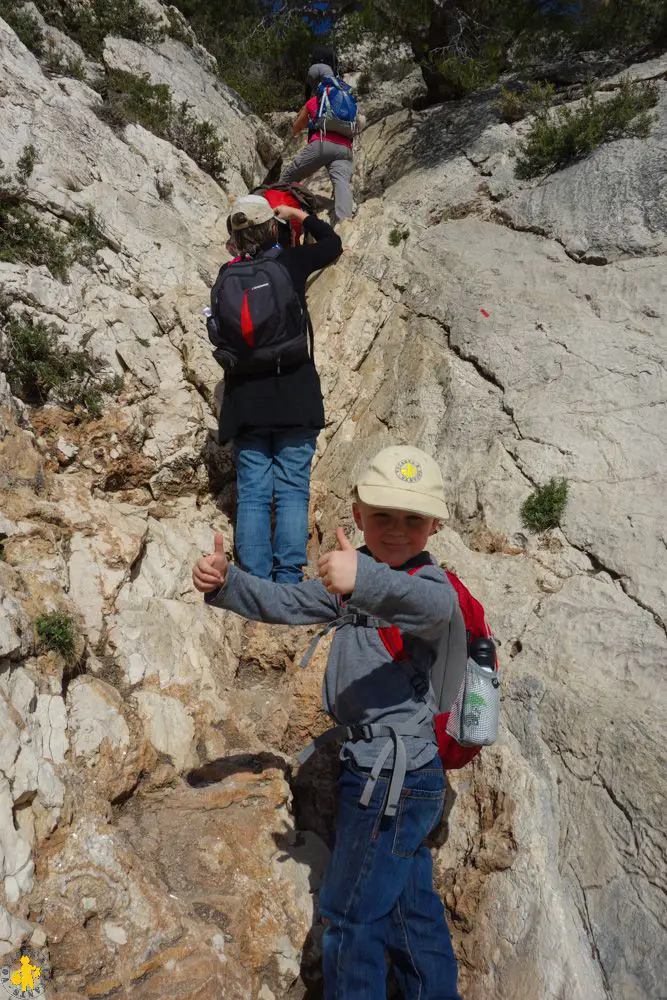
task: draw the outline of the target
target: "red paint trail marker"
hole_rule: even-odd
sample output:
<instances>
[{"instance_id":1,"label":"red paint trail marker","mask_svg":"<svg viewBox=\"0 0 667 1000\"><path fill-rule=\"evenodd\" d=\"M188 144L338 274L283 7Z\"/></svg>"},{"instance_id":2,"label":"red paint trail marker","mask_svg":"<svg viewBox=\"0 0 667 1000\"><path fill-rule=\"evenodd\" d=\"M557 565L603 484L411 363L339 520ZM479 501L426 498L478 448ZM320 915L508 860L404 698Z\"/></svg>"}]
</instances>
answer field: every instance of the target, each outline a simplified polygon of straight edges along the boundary
<instances>
[{"instance_id":1,"label":"red paint trail marker","mask_svg":"<svg viewBox=\"0 0 667 1000\"><path fill-rule=\"evenodd\" d=\"M490 314L484 309L480 309L481 314L487 318L490 318Z\"/></svg>"}]
</instances>

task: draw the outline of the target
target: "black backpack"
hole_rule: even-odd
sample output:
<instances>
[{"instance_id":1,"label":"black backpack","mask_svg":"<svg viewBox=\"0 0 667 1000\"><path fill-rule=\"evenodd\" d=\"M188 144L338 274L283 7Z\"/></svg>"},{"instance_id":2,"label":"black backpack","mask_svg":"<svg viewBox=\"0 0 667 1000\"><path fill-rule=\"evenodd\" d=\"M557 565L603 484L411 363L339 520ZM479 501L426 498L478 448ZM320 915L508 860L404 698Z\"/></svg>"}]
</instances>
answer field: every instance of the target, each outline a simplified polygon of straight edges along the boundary
<instances>
[{"instance_id":1,"label":"black backpack","mask_svg":"<svg viewBox=\"0 0 667 1000\"><path fill-rule=\"evenodd\" d=\"M279 374L281 369L307 359L313 352L313 334L309 316L297 293L287 270L279 259L281 248L271 248L252 257L248 255L223 265L211 292L211 314L207 319L208 336L214 347L213 355L228 374L257 374L274 371Z\"/></svg>"}]
</instances>

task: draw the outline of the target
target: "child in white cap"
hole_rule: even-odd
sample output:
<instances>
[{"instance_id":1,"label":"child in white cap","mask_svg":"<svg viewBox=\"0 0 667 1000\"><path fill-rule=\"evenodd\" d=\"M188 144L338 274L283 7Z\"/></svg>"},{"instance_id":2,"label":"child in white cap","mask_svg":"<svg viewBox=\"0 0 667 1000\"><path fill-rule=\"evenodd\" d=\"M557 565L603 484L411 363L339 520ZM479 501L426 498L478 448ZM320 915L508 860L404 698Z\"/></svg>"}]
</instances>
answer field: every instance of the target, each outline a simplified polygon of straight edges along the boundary
<instances>
[{"instance_id":1,"label":"child in white cap","mask_svg":"<svg viewBox=\"0 0 667 1000\"><path fill-rule=\"evenodd\" d=\"M386 1000L385 950L389 952L405 1000L459 1000L456 964L442 902L433 889L431 853L423 841L441 819L446 779L438 755L432 721L437 706L429 675L437 656L446 656L450 626L459 612L457 597L444 571L436 565L424 547L447 513L441 472L434 459L410 445L389 447L376 454L356 480L352 507L355 524L363 532L365 545L356 550L338 527L338 548L320 558L318 577L289 587L255 579L227 562L221 533L216 534L214 554L201 558L193 570L193 582L209 603L264 622L298 624L322 622L335 629L323 687L324 709L338 724L330 733L342 738L335 845L319 896L320 912L327 922L323 940L324 1000ZM399 628L406 657L399 663L382 641L381 625ZM460 675L445 678L454 698L462 679ZM327 742L330 734L324 734L315 743Z\"/></svg>"}]
</instances>

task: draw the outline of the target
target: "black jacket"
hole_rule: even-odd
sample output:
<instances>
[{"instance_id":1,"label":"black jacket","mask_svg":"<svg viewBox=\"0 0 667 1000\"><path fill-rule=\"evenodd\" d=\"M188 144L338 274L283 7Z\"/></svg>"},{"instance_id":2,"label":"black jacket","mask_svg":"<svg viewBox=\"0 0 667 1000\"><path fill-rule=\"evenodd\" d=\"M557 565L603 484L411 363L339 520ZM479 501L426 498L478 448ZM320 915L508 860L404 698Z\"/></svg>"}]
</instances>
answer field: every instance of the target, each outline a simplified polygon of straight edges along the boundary
<instances>
[{"instance_id":1,"label":"black jacket","mask_svg":"<svg viewBox=\"0 0 667 1000\"><path fill-rule=\"evenodd\" d=\"M291 427L309 427L320 430L324 425L324 410L319 377L312 359L308 359L278 373L249 375L225 376L224 392L219 421L219 434L221 443L237 437L245 431L260 429L276 430ZM279 259L289 273L296 291L305 307L305 295L306 281L309 275L331 263L340 255L342 248L340 238L329 225L311 214L303 221L304 232L310 235L318 242L284 249Z\"/></svg>"}]
</instances>

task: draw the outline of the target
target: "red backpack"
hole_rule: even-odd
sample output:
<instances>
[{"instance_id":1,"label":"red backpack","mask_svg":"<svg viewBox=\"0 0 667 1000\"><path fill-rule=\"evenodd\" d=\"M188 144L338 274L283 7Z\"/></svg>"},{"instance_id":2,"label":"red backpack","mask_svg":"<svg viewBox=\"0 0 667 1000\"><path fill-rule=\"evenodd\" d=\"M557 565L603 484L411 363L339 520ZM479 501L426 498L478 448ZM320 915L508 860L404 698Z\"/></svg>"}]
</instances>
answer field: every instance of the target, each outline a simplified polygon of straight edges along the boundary
<instances>
[{"instance_id":1,"label":"red backpack","mask_svg":"<svg viewBox=\"0 0 667 1000\"><path fill-rule=\"evenodd\" d=\"M481 746L464 746L456 741L446 730L450 711L442 711L435 715L433 721L440 759L445 770L458 769L470 762L481 750ZM446 571L447 578L456 592L465 627L468 647L473 639L492 636L485 619L484 609L480 602L476 600L462 582L451 571ZM386 649L395 661L407 660L407 656L400 631L396 625L378 628L379 635ZM423 566L418 566L406 571L413 576ZM436 682L433 689L439 688Z\"/></svg>"}]
</instances>

